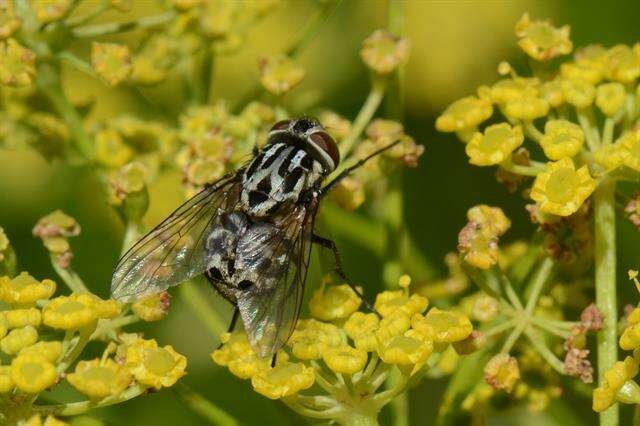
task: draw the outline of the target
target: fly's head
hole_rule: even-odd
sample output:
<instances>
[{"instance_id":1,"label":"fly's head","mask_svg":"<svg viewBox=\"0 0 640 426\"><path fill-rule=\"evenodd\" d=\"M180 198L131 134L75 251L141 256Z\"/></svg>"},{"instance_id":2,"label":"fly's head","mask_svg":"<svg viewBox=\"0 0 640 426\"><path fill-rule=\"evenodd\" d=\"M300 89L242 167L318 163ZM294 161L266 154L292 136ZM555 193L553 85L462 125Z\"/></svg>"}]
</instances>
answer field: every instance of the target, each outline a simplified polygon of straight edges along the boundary
<instances>
[{"instance_id":1,"label":"fly's head","mask_svg":"<svg viewBox=\"0 0 640 426\"><path fill-rule=\"evenodd\" d=\"M340 161L340 154L336 143L328 133L315 118L303 117L302 118L283 120L274 124L269 133L269 143L280 142L284 142L300 146L310 155L322 164L326 174L331 173L338 165Z\"/></svg>"}]
</instances>

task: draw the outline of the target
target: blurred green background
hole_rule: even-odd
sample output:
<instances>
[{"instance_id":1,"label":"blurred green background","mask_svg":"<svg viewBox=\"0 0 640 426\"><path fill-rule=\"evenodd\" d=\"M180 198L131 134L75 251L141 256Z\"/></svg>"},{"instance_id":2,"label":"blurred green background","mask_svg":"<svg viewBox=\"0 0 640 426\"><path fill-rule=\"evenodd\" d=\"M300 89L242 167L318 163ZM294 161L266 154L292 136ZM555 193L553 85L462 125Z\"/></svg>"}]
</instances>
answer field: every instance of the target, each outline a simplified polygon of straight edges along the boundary
<instances>
[{"instance_id":1,"label":"blurred green background","mask_svg":"<svg viewBox=\"0 0 640 426\"><path fill-rule=\"evenodd\" d=\"M478 202L502 206L515 224L506 237L512 239L529 236L534 229L523 208L525 202L516 195L510 195L493 177L494 170L469 166L461 143L449 134L438 134L434 128L435 117L449 102L473 92L478 85L497 81L496 65L504 58L520 68L526 62L516 47L513 26L527 10L535 18L550 18L557 24L569 24L574 45L632 43L640 39L640 29L635 18L640 16L640 2L631 0L618 2L584 1L415 1L407 1L406 36L412 41L412 54L406 69L406 132L427 148L418 168L404 173L405 223L422 252L440 270L442 256L456 247L458 230L464 225L466 209ZM82 234L72 241L75 267L96 294L107 297L112 267L116 263L123 233L123 226L101 192L97 176L91 170L46 162L35 152L0 149L0 221L18 253L21 270L29 270L36 278L56 277L41 242L30 235L37 218L58 208L75 217L82 226ZM307 71L306 79L287 99L293 110L304 111L308 108L330 108L352 119L369 91L368 74L358 55L362 40L377 28L386 27L386 0L344 1L297 60ZM283 404L268 400L210 361L209 354L217 344L196 317L182 305L178 292L174 291L170 316L159 324L136 326L163 343L169 343L189 358L188 376L183 380L245 424L305 424L304 420L289 411ZM247 95L257 81L259 56L284 51L317 9L313 1L287 0L250 32L247 44L239 53L215 61L214 97L227 99L231 104ZM90 413L107 424L164 425L205 423L169 389L116 407ZM93 118L104 118L127 112L148 116L152 113L122 90L105 88L100 82L68 69L64 76L65 88L74 102L95 101ZM336 236L348 271L370 296L381 287L381 272L367 250ZM553 402L547 414L522 416L520 424L595 424L588 399L562 398ZM446 381L427 381L410 392L412 425L432 424ZM145 222L154 224L182 200L178 175L159 180L151 189L152 205ZM640 267L640 236L630 224L621 224L619 271L621 279L627 269ZM146 97L166 113L175 116L181 112L180 87L171 80L152 89L142 89ZM127 18L153 13L155 2L138 0ZM224 319L230 315L230 309L219 301L212 290L208 293ZM512 417L491 419L491 424L510 424ZM122 14L113 13L100 19L123 20ZM632 293L620 302L621 306L633 300ZM133 34L111 39L126 42ZM358 214L366 214L366 206Z\"/></svg>"}]
</instances>

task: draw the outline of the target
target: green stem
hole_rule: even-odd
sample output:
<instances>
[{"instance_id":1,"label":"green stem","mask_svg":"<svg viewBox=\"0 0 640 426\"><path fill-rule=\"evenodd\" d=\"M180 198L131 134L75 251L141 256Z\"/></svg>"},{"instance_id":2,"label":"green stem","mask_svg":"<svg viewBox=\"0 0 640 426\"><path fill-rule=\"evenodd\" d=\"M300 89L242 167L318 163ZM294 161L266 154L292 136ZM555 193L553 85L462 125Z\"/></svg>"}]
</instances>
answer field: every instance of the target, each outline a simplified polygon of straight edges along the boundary
<instances>
[{"instance_id":1,"label":"green stem","mask_svg":"<svg viewBox=\"0 0 640 426\"><path fill-rule=\"evenodd\" d=\"M529 339L539 354L544 358L546 362L560 374L566 374L564 367L564 363L557 358L551 351L547 346L543 339L538 332L530 328L525 330L525 334Z\"/></svg>"},{"instance_id":2,"label":"green stem","mask_svg":"<svg viewBox=\"0 0 640 426\"><path fill-rule=\"evenodd\" d=\"M70 266L66 268L61 267L56 260L52 254L51 257L51 263L53 267L57 274L61 277L63 281L69 288L72 292L77 293L91 293L84 283L80 277Z\"/></svg>"},{"instance_id":3,"label":"green stem","mask_svg":"<svg viewBox=\"0 0 640 426\"><path fill-rule=\"evenodd\" d=\"M80 38L91 38L115 34L125 32L154 27L170 22L177 14L173 11L169 11L158 15L148 16L135 20L121 23L113 22L101 24L89 25L75 28L72 31L73 36Z\"/></svg>"},{"instance_id":4,"label":"green stem","mask_svg":"<svg viewBox=\"0 0 640 426\"><path fill-rule=\"evenodd\" d=\"M541 263L531 281L530 286L530 291L525 310L525 313L530 317L537 304L540 294L550 275L554 265L554 261L550 257L546 257Z\"/></svg>"},{"instance_id":5,"label":"green stem","mask_svg":"<svg viewBox=\"0 0 640 426\"><path fill-rule=\"evenodd\" d=\"M609 179L601 182L594 195L595 275L596 305L604 316L603 328L598 334L597 344L598 356L598 371L599 383L602 383L604 372L610 369L617 360L618 355L616 326L617 322L616 277L616 234L615 207L615 182ZM600 414L600 425L605 426L617 426L619 421L619 407L615 403L612 407Z\"/></svg>"},{"instance_id":6,"label":"green stem","mask_svg":"<svg viewBox=\"0 0 640 426\"><path fill-rule=\"evenodd\" d=\"M92 140L85 131L83 122L81 117L77 110L71 105L61 88L61 84L59 76L59 70L52 65L44 62L38 69L38 75L37 84L41 91L46 96L53 107L63 120L69 126L71 134L76 145L81 154L87 159L92 159L94 152Z\"/></svg>"},{"instance_id":7,"label":"green stem","mask_svg":"<svg viewBox=\"0 0 640 426\"><path fill-rule=\"evenodd\" d=\"M188 281L180 285L180 293L182 298L186 302L215 338L219 338L220 335L226 331L226 329L220 318L207 301L201 294L195 283L192 281Z\"/></svg>"},{"instance_id":8,"label":"green stem","mask_svg":"<svg viewBox=\"0 0 640 426\"><path fill-rule=\"evenodd\" d=\"M98 402L89 400L56 405L34 406L36 411L45 415L50 414L61 416L73 416L81 414L93 409L113 405L124 402L139 396L145 392L147 388L138 384L127 389L122 393L116 397L108 397Z\"/></svg>"},{"instance_id":9,"label":"green stem","mask_svg":"<svg viewBox=\"0 0 640 426\"><path fill-rule=\"evenodd\" d=\"M382 101L386 88L386 80L379 80L376 85L376 81L355 119L350 132L342 142L339 147L341 159L346 157L354 147L356 142L372 118ZM343 170L335 170L334 176L341 172Z\"/></svg>"},{"instance_id":10,"label":"green stem","mask_svg":"<svg viewBox=\"0 0 640 426\"><path fill-rule=\"evenodd\" d=\"M200 415L214 425L223 426L236 426L240 424L236 419L226 412L198 393L194 391L185 385L181 384L176 387L176 389L178 394L192 410Z\"/></svg>"},{"instance_id":11,"label":"green stem","mask_svg":"<svg viewBox=\"0 0 640 426\"><path fill-rule=\"evenodd\" d=\"M73 347L70 352L67 352L62 361L58 364L57 368L59 373L64 373L75 361L82 352L89 341L93 333L96 329L97 321L96 321L79 329L79 334L78 339L76 343Z\"/></svg>"},{"instance_id":12,"label":"green stem","mask_svg":"<svg viewBox=\"0 0 640 426\"><path fill-rule=\"evenodd\" d=\"M545 165L533 164L529 166L520 165L513 163L512 159L508 157L508 159L501 163L500 162L500 167L512 173L521 175L526 176L535 177L541 172L545 170Z\"/></svg>"}]
</instances>

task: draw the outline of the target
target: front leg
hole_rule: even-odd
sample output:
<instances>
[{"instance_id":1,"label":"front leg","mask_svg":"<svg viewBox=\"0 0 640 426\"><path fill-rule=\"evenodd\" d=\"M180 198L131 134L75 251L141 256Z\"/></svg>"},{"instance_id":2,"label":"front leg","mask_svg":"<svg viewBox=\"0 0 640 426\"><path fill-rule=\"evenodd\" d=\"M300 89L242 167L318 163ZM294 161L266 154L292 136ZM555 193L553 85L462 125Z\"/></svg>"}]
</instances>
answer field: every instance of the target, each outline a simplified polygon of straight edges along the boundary
<instances>
[{"instance_id":1,"label":"front leg","mask_svg":"<svg viewBox=\"0 0 640 426\"><path fill-rule=\"evenodd\" d=\"M329 239L324 238L313 233L312 238L312 242L332 251L336 266L335 272L345 281L361 300L365 307L374 313L381 319L381 316L374 307L374 306L369 303L358 289L346 275L343 269L341 257L336 245L334 241Z\"/></svg>"}]
</instances>

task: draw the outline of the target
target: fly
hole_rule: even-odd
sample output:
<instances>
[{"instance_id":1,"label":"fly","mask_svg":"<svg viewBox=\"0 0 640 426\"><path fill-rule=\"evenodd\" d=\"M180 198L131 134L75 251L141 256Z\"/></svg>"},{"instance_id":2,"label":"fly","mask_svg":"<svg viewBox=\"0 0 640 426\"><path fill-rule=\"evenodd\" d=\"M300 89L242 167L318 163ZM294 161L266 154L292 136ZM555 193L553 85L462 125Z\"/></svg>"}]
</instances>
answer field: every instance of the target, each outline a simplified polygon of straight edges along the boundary
<instances>
[{"instance_id":1,"label":"fly","mask_svg":"<svg viewBox=\"0 0 640 426\"><path fill-rule=\"evenodd\" d=\"M277 122L270 130L266 147L256 152L246 166L226 175L197 194L178 208L123 255L116 266L111 283L111 297L126 303L140 297L160 292L203 273L219 294L235 306L230 331L234 327L237 317L241 318L254 351L261 357L273 356L286 342L292 333L300 313L312 244L318 244L333 251L336 263L336 271L362 299L361 294L343 272L339 254L334 242L314 234L314 220L320 201L340 181L371 158L390 148L398 142L392 143L345 169L335 178L324 185L325 179L339 166L340 156L336 143L317 120L307 117Z\"/></svg>"}]
</instances>

